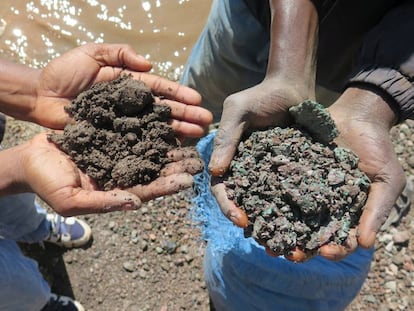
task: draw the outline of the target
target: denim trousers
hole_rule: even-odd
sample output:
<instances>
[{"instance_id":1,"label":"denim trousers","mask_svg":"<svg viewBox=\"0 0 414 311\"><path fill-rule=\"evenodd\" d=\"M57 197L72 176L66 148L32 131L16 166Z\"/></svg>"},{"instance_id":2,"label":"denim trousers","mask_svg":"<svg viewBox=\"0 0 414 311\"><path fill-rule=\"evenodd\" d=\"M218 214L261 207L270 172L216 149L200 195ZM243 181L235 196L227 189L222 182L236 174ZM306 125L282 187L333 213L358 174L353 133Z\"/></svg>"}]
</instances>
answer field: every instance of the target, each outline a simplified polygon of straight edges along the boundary
<instances>
[{"instance_id":1,"label":"denim trousers","mask_svg":"<svg viewBox=\"0 0 414 311\"><path fill-rule=\"evenodd\" d=\"M344 260L337 262L330 261L318 256L304 263L296 264L281 257L274 258L267 255L263 248L252 239L244 237L243 230L234 226L221 212L210 190L210 179L207 169L195 177L195 188L197 195L194 201L194 213L196 221L202 226L202 232L207 244L204 266L205 278L211 299L217 310L240 310L325 311L343 311L358 293L368 274L373 254L373 249L366 250L360 248ZM269 38L262 26L252 15L242 0L217 0L213 3L206 25L192 50L180 82L195 89L202 95L202 106L212 111L216 122L220 120L223 100L231 94L253 86L261 82L265 75L269 49ZM213 146L214 133L201 140L197 146L207 168ZM328 97L334 98L335 94L328 93Z\"/></svg>"},{"instance_id":2,"label":"denim trousers","mask_svg":"<svg viewBox=\"0 0 414 311\"><path fill-rule=\"evenodd\" d=\"M26 193L22 194L0 197L0 311L40 311L50 298L50 287L44 279L40 272L36 261L24 256L16 242L22 242L33 243L43 241L49 233L49 225L45 216L45 212L35 201L35 195L31 193Z\"/></svg>"}]
</instances>

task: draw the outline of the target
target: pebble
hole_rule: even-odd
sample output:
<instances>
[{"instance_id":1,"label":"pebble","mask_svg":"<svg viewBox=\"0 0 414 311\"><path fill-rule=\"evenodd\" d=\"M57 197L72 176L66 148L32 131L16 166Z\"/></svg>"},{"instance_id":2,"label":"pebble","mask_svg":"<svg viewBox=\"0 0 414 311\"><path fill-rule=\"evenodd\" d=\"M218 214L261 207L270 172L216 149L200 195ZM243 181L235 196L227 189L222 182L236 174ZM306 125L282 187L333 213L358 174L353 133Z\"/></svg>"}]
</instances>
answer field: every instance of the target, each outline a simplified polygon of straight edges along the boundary
<instances>
[{"instance_id":1,"label":"pebble","mask_svg":"<svg viewBox=\"0 0 414 311\"><path fill-rule=\"evenodd\" d=\"M151 230L152 228L152 224L147 222L143 224L143 228L146 230Z\"/></svg>"},{"instance_id":2,"label":"pebble","mask_svg":"<svg viewBox=\"0 0 414 311\"><path fill-rule=\"evenodd\" d=\"M403 244L407 244L409 240L410 236L410 233L407 231L399 231L393 235L393 240L394 244L398 244L399 245Z\"/></svg>"},{"instance_id":3,"label":"pebble","mask_svg":"<svg viewBox=\"0 0 414 311\"><path fill-rule=\"evenodd\" d=\"M124 271L125 269L127 272L131 272L135 271L135 267L134 263L133 263L129 261L125 262L123 264Z\"/></svg>"},{"instance_id":4,"label":"pebble","mask_svg":"<svg viewBox=\"0 0 414 311\"><path fill-rule=\"evenodd\" d=\"M391 290L393 292L395 292L397 288L397 285L395 281L389 281L387 282L386 282L384 286L386 287L384 288Z\"/></svg>"}]
</instances>

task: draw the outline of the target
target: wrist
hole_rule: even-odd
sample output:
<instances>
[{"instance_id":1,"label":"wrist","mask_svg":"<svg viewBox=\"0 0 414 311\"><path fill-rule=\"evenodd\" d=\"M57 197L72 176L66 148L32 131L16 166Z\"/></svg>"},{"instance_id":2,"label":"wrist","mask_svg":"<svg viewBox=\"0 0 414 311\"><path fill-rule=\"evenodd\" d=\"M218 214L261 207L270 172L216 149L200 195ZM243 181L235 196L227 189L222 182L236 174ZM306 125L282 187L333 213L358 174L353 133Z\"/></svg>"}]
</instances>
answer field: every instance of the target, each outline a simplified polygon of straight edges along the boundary
<instances>
[{"instance_id":1,"label":"wrist","mask_svg":"<svg viewBox=\"0 0 414 311\"><path fill-rule=\"evenodd\" d=\"M31 121L31 114L35 109L37 93L36 91L40 73L40 70L35 69L22 65L0 60L0 111L19 120Z\"/></svg>"}]
</instances>

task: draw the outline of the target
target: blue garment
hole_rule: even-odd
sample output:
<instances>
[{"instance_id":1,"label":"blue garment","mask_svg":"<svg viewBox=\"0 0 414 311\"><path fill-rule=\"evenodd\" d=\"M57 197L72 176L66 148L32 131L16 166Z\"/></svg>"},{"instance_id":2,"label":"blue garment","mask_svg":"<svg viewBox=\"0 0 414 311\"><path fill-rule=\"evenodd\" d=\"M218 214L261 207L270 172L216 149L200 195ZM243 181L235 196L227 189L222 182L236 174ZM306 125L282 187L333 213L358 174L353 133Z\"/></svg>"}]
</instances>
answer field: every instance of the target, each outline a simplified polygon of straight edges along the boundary
<instances>
[{"instance_id":1,"label":"blue garment","mask_svg":"<svg viewBox=\"0 0 414 311\"><path fill-rule=\"evenodd\" d=\"M45 212L34 200L36 195L29 193L22 194L2 197L0 199L0 311L38 311L46 304L50 297L50 287L44 279L39 270L36 261L24 256L16 242L27 242L31 243L43 241L48 235L50 231L50 224L46 221Z\"/></svg>"},{"instance_id":2,"label":"blue garment","mask_svg":"<svg viewBox=\"0 0 414 311\"><path fill-rule=\"evenodd\" d=\"M248 311L252 310L311 311L335 311L344 310L358 293L369 271L373 253L373 249L367 250L360 248L354 253L339 262L330 261L318 256L304 263L293 263L281 257L274 258L266 254L263 247L259 245L251 238L245 238L241 229L232 224L222 213L210 190L210 177L206 168L203 173L195 176L195 187L196 193L194 214L196 219L202 226L203 237L208 241L204 263L205 280L212 300L217 310L241 310ZM202 139L196 147L207 165L212 153L214 133Z\"/></svg>"}]
</instances>

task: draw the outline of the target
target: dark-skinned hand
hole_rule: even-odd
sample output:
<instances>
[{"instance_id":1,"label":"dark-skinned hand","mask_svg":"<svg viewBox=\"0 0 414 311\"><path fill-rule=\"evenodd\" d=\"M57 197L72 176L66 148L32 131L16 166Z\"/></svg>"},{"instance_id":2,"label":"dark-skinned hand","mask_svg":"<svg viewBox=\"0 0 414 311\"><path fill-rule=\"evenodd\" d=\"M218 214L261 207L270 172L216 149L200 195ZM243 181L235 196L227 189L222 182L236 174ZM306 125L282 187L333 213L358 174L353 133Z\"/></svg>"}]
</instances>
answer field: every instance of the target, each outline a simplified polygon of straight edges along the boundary
<instances>
[{"instance_id":1,"label":"dark-skinned hand","mask_svg":"<svg viewBox=\"0 0 414 311\"><path fill-rule=\"evenodd\" d=\"M389 131L396 121L395 114L381 97L369 91L355 88L350 88L328 109L339 130L340 134L336 141L338 145L349 149L356 153L360 159L359 168L366 173L372 182L367 202L358 227L351 230L349 237L345 245L329 244L322 246L319 251L320 255L331 260L340 260L354 251L358 245L368 249L374 245L376 234L388 216L393 205L400 194L405 184L405 178L404 173L394 151L393 145L389 136ZM230 200L228 200L224 185L219 178L212 178L212 190L224 214L235 224L243 228L247 226L248 222L246 214ZM310 256L299 249L295 249L286 256L289 260L298 261L306 261ZM282 254L275 254L266 249L269 255L277 256ZM231 159L235 151L234 147L230 147L231 153ZM219 162L225 155L215 158ZM223 148L220 150L225 150L226 143L222 143ZM216 170L221 174L224 170ZM233 141L227 141L228 146Z\"/></svg>"},{"instance_id":2,"label":"dark-skinned hand","mask_svg":"<svg viewBox=\"0 0 414 311\"><path fill-rule=\"evenodd\" d=\"M172 161L162 169L158 178L149 184L136 186L128 189L116 189L109 191L98 191L94 181L80 170L76 166L66 154L61 151L51 142L47 138L47 134L43 132L24 144L2 151L0 155L3 161L7 161L8 165L13 168L12 175L12 181L7 189L7 194L27 192L34 192L54 209L59 215L68 216L93 213L100 213L118 210L130 210L139 208L142 202L162 196L171 194L192 186L194 174L202 170L203 165L201 160L196 155L196 149L191 147L173 150L167 154Z\"/></svg>"},{"instance_id":3,"label":"dark-skinned hand","mask_svg":"<svg viewBox=\"0 0 414 311\"><path fill-rule=\"evenodd\" d=\"M68 104L81 92L98 82L112 80L122 74L131 73L135 79L139 79L148 85L154 94L163 98L163 102L169 105L172 109L171 124L179 137L200 137L205 133L205 129L212 121L212 114L207 110L200 107L201 97L196 91L172 81L147 73L153 66L143 57L137 54L131 46L123 44L94 44L90 43L74 49L53 60L42 70L37 70L33 72L34 86L34 104L25 118L46 127L56 129L63 129L65 125L71 121L70 116L64 111L63 107Z\"/></svg>"}]
</instances>

